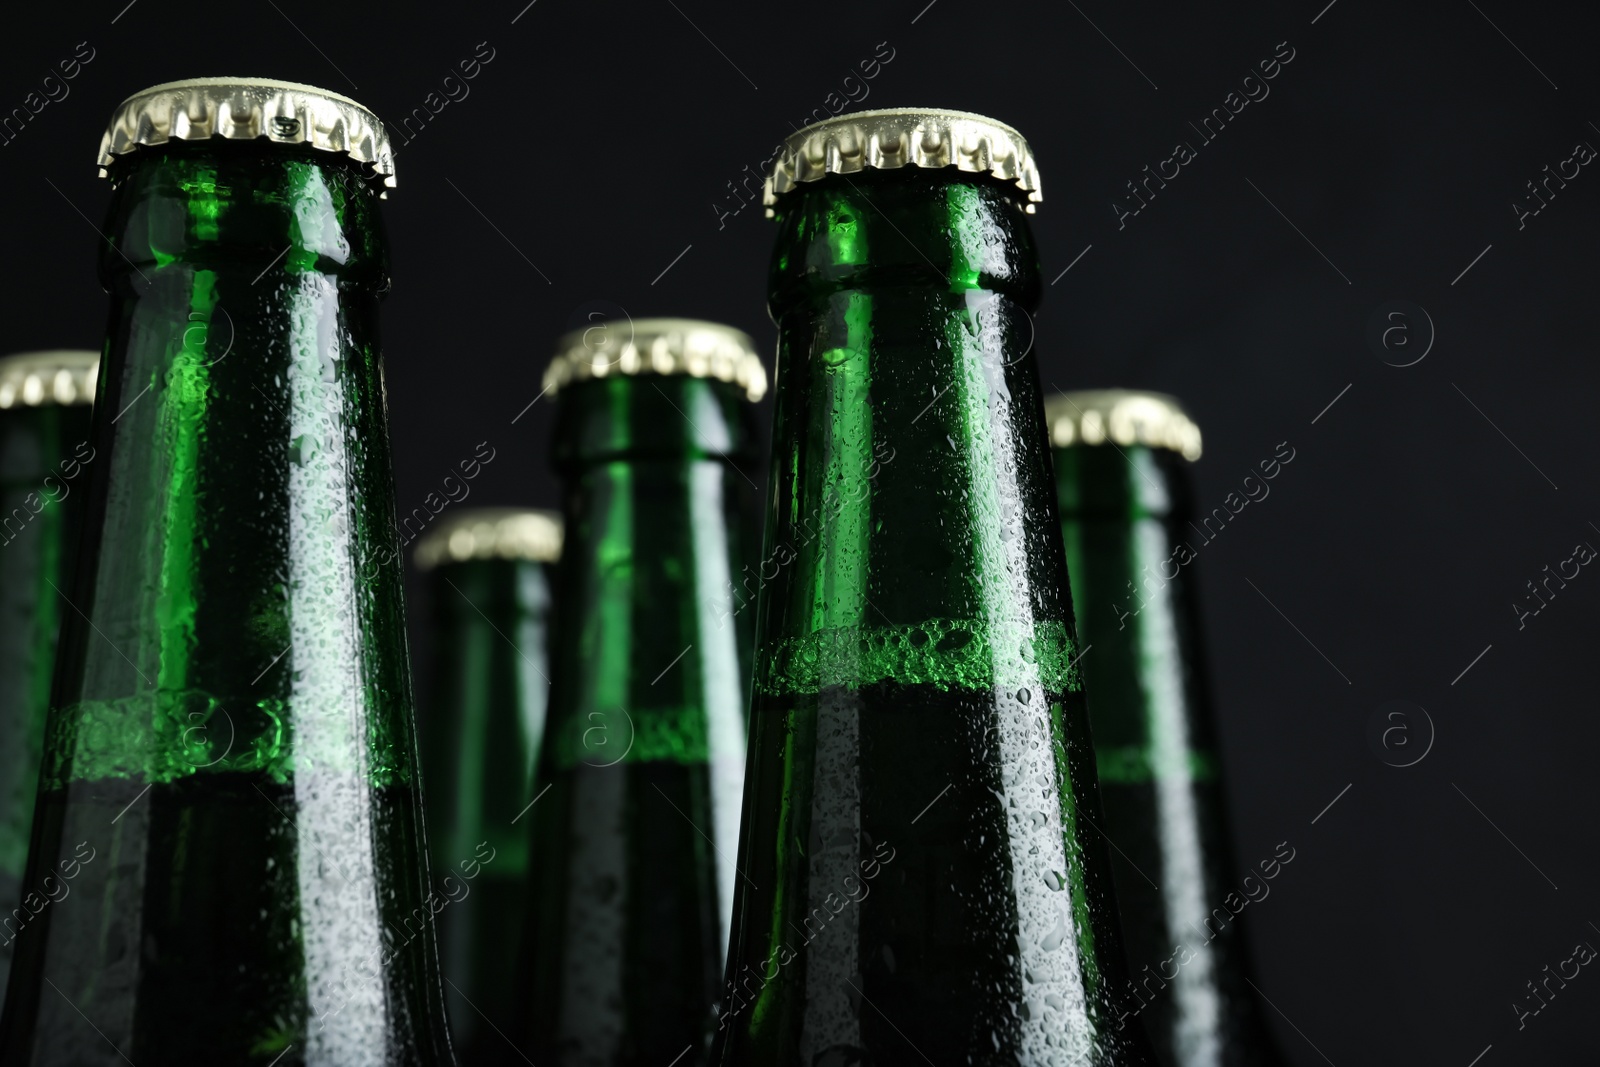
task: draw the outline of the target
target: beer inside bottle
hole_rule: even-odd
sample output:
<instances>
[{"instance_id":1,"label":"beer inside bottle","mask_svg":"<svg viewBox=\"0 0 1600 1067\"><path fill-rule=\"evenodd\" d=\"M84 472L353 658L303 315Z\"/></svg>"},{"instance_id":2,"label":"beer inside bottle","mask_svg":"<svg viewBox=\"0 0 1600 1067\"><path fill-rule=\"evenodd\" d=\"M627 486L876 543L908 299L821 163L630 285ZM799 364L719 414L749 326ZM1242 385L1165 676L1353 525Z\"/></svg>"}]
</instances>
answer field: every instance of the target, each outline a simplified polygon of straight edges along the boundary
<instances>
[{"instance_id":1,"label":"beer inside bottle","mask_svg":"<svg viewBox=\"0 0 1600 1067\"><path fill-rule=\"evenodd\" d=\"M728 327L686 319L610 322L564 338L545 384L559 395L553 459L563 481L565 537L557 584L552 703L534 806L527 1009L533 1031L529 1059L540 1064L665 1066L703 1063L727 937L743 776L751 608L741 609L755 500L751 402L765 391L765 373L748 337Z\"/></svg>"},{"instance_id":2,"label":"beer inside bottle","mask_svg":"<svg viewBox=\"0 0 1600 1067\"><path fill-rule=\"evenodd\" d=\"M64 605L61 590L67 589L83 512L85 471L95 456L88 440L90 404L93 398L99 353L86 351L54 351L13 355L0 360L0 1003L3 998L16 935L46 904L47 897L34 891L25 903L22 888L57 638Z\"/></svg>"},{"instance_id":3,"label":"beer inside bottle","mask_svg":"<svg viewBox=\"0 0 1600 1067\"><path fill-rule=\"evenodd\" d=\"M533 774L544 730L549 694L548 630L550 625L552 572L561 547L560 517L552 512L510 509L476 509L447 513L418 544L414 560L429 573L434 623L432 702L422 709L423 758L432 856L439 876L463 880L460 862L488 857L462 898L438 914L440 951L453 1039L465 1063L484 1064L515 1058L505 1036L517 1030L515 954L523 924L528 868L527 820L520 819L534 795Z\"/></svg>"},{"instance_id":4,"label":"beer inside bottle","mask_svg":"<svg viewBox=\"0 0 1600 1067\"><path fill-rule=\"evenodd\" d=\"M113 301L92 439L95 451L82 551L61 641L26 883L53 900L20 934L0 1037L0 1062L22 1065L177 1064L375 1065L451 1063L434 947L433 915L448 899L431 888L415 789L415 746L378 339L378 302L389 281L378 203L390 157L380 123L355 102L292 83L205 79L147 89L118 108L101 153L115 188L100 267Z\"/></svg>"},{"instance_id":5,"label":"beer inside bottle","mask_svg":"<svg viewBox=\"0 0 1600 1067\"><path fill-rule=\"evenodd\" d=\"M1027 216L1038 182L1025 141L1007 126L959 112L889 111L840 116L792 136L770 181L779 232L770 279L770 309L779 331L773 470L758 616L756 669L734 932L718 1016L718 1064L1130 1064L1147 1062L1137 1028L1119 1028L1112 992L1121 985L1121 958L1101 843L1089 824L1100 818L1031 332L1041 282Z\"/></svg>"},{"instance_id":6,"label":"beer inside bottle","mask_svg":"<svg viewBox=\"0 0 1600 1067\"><path fill-rule=\"evenodd\" d=\"M1193 525L1186 462L1200 455L1200 432L1171 397L1117 389L1060 394L1047 399L1063 528L1080 635L1106 831L1120 851L1112 866L1133 987L1125 1001L1143 1020L1161 1063L1170 1067L1264 1067L1285 1062L1266 1027L1251 988L1239 914L1250 899L1263 899L1280 865L1275 856L1238 878L1227 831L1216 745L1204 674L1193 566L1207 536Z\"/></svg>"}]
</instances>

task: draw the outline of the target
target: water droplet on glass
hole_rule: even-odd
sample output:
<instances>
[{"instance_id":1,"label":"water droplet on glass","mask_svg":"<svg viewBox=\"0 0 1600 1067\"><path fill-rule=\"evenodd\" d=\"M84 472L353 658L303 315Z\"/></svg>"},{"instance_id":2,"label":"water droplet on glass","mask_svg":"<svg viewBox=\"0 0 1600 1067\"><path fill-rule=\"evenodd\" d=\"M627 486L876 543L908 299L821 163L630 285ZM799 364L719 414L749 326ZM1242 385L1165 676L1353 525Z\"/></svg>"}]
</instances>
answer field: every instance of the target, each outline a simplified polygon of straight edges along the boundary
<instances>
[{"instance_id":1,"label":"water droplet on glass","mask_svg":"<svg viewBox=\"0 0 1600 1067\"><path fill-rule=\"evenodd\" d=\"M1060 948L1065 942L1068 931L1067 920L1064 912L1058 910L1056 923L1053 930L1040 941L1040 948L1046 952L1052 952Z\"/></svg>"}]
</instances>

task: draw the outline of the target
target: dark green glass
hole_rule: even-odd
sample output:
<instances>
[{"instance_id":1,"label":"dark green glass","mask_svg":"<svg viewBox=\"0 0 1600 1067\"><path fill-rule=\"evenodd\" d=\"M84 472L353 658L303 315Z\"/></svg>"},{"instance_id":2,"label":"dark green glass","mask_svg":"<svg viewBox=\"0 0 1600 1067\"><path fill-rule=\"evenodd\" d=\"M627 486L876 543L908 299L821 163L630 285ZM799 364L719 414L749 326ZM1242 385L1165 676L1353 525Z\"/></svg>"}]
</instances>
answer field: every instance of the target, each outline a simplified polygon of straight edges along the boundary
<instances>
[{"instance_id":1,"label":"dark green glass","mask_svg":"<svg viewBox=\"0 0 1600 1067\"><path fill-rule=\"evenodd\" d=\"M71 587L69 573L82 520L86 466L95 458L88 440L90 404L98 352L49 352L0 358L0 1003L3 999L16 935L48 906L50 887L22 890L56 645L64 604L58 591Z\"/></svg>"},{"instance_id":2,"label":"dark green glass","mask_svg":"<svg viewBox=\"0 0 1600 1067\"><path fill-rule=\"evenodd\" d=\"M476 509L447 513L419 543L414 558L429 574L434 633L432 700L422 707L423 768L428 787L428 817L434 870L447 874L458 899L438 915L441 960L454 1040L464 1063L494 1063L510 1054L506 1035L517 1032L516 952L522 930L529 864L526 810L533 797L533 775L543 734L549 697L548 638L553 568L560 551L560 519L550 512L501 509Z\"/></svg>"},{"instance_id":3,"label":"dark green glass","mask_svg":"<svg viewBox=\"0 0 1600 1067\"><path fill-rule=\"evenodd\" d=\"M373 175L345 156L307 146L209 139L136 150L110 165L115 186L100 267L112 307L91 438L96 451L82 549L61 639L26 884L60 872L73 891L26 928L19 940L0 1038L0 1060L9 1065L105 1064L414 1065L451 1063L431 919L444 897L430 888L416 784L416 752L399 567L373 565L398 549L377 325L389 273Z\"/></svg>"},{"instance_id":4,"label":"dark green glass","mask_svg":"<svg viewBox=\"0 0 1600 1067\"><path fill-rule=\"evenodd\" d=\"M560 391L553 460L564 484L565 541L558 571L552 701L534 808L528 1011L533 1031L528 1057L540 1065L684 1066L703 1063L727 939L743 778L752 610L740 611L729 590L753 555L755 494L748 471L756 465L751 406L738 386L714 378L644 373L576 381ZM665 331L658 321L627 323L643 352L651 350L642 334Z\"/></svg>"},{"instance_id":5,"label":"dark green glass","mask_svg":"<svg viewBox=\"0 0 1600 1067\"><path fill-rule=\"evenodd\" d=\"M1029 349L1041 278L1019 189L984 174L912 166L822 177L779 197L769 308L779 330L774 450L761 596L738 894L715 1061L724 1065L999 1064L1145 1064L1143 1036L1118 1028L1112 994L1124 984L1108 872L1099 839L1085 822L1099 815L1037 369Z\"/></svg>"},{"instance_id":6,"label":"dark green glass","mask_svg":"<svg viewBox=\"0 0 1600 1067\"><path fill-rule=\"evenodd\" d=\"M1131 427L1140 415L1150 427L1181 425L1187 433L1152 430L1152 439L1192 442L1191 454L1198 455L1198 433L1167 397L1106 391L1052 396L1046 408L1052 426L1070 429L1089 421L1091 430L1056 436L1075 443L1055 449L1057 485L1080 637L1105 823L1101 826L1120 851L1112 866L1133 985L1123 1003L1143 1020L1161 1063L1170 1067L1264 1067L1285 1062L1267 1029L1248 981L1248 962L1238 916L1251 900L1265 899L1283 856L1268 856L1260 870L1238 874L1228 836L1193 581L1194 534L1185 460L1180 452L1135 438L1107 442L1108 424Z\"/></svg>"}]
</instances>

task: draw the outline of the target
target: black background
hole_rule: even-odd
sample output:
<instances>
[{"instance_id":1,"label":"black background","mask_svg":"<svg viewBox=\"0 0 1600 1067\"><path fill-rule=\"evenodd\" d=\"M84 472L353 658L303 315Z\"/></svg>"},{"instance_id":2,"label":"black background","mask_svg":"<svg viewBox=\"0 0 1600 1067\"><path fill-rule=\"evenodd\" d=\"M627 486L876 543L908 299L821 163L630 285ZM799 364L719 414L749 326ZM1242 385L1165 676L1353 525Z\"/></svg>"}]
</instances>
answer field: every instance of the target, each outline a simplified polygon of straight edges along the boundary
<instances>
[{"instance_id":1,"label":"black background","mask_svg":"<svg viewBox=\"0 0 1600 1067\"><path fill-rule=\"evenodd\" d=\"M595 308L723 319L773 343L763 304L771 232L757 203L719 221L734 183L813 109L835 107L859 61L892 48L861 106L941 105L996 115L1031 139L1045 180L1036 227L1048 289L1038 317L1038 360L1047 385L1148 387L1180 395L1203 428L1206 453L1195 469L1201 507L1214 507L1285 440L1297 457L1199 558L1239 862L1252 865L1286 839L1298 856L1248 916L1269 1017L1298 1064L1471 1064L1555 1064L1600 1063L1600 976L1584 972L1519 1032L1512 1001L1583 939L1600 947L1600 865L1593 848L1599 578L1586 569L1520 631L1512 601L1582 540L1600 546L1591 427L1596 386L1594 280L1600 176L1591 164L1518 229L1525 184L1600 139L1593 24L1579 6L1483 0L1401 6L1361 0L1205 5L920 0L753 5L714 0L403 5L99 0L10 11L0 42L0 111L10 111L85 40L96 58L0 152L3 348L100 347L106 303L94 277L95 232L110 193L93 168L98 136L117 101L150 83L205 74L276 76L347 92L395 123L486 43L495 58L398 153L399 186L387 208L396 281L385 311L387 377L400 507L409 511L484 440L497 456L474 485L470 504L555 504L545 453L552 409L534 398L555 337ZM1374 713L1392 699L1426 708L1435 743L1414 767L1388 767L1366 740ZM1191 129L1283 41L1295 56L1211 145ZM1182 141L1199 154L1121 229L1112 201ZM1411 301L1406 348L1386 364L1366 339L1373 313L1394 300ZM1425 750L1427 726L1415 715L1412 753Z\"/></svg>"}]
</instances>

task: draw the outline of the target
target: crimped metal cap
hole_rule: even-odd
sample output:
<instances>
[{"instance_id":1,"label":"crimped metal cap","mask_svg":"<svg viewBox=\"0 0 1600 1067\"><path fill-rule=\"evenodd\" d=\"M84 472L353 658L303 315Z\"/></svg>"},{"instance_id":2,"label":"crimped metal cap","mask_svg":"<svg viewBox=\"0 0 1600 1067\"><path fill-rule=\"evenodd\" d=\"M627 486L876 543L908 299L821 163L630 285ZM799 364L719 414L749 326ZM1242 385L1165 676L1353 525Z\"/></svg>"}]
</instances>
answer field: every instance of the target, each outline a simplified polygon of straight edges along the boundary
<instances>
[{"instance_id":1,"label":"crimped metal cap","mask_svg":"<svg viewBox=\"0 0 1600 1067\"><path fill-rule=\"evenodd\" d=\"M384 126L372 111L345 96L308 85L262 78L212 77L164 83L134 94L118 106L101 141L98 161L102 178L115 158L142 146L162 145L172 139L202 140L214 137L248 140L262 137L283 144L308 144L321 150L342 153L372 168L374 181L389 189L396 185L394 155Z\"/></svg>"},{"instance_id":2,"label":"crimped metal cap","mask_svg":"<svg viewBox=\"0 0 1600 1067\"><path fill-rule=\"evenodd\" d=\"M1159 393L1114 389L1058 393L1045 400L1045 413L1052 443L1056 447L1103 444L1108 441L1121 446L1141 445L1175 451L1191 462L1201 457L1202 445L1199 427L1189 418L1175 398Z\"/></svg>"},{"instance_id":3,"label":"crimped metal cap","mask_svg":"<svg viewBox=\"0 0 1600 1067\"><path fill-rule=\"evenodd\" d=\"M576 382L616 375L681 375L719 380L739 385L751 402L760 400L767 390L767 376L751 337L734 327L701 320L663 318L616 321L567 333L557 342L557 353L544 374L543 388L550 396Z\"/></svg>"},{"instance_id":4,"label":"crimped metal cap","mask_svg":"<svg viewBox=\"0 0 1600 1067\"><path fill-rule=\"evenodd\" d=\"M15 354L0 358L0 409L54 405L90 404L94 400L100 353L86 350L55 350Z\"/></svg>"},{"instance_id":5,"label":"crimped metal cap","mask_svg":"<svg viewBox=\"0 0 1600 1067\"><path fill-rule=\"evenodd\" d=\"M439 565L477 560L504 559L550 563L560 559L563 531L561 516L553 511L525 509L486 508L464 510L443 519L419 541L413 557L419 569L429 570Z\"/></svg>"},{"instance_id":6,"label":"crimped metal cap","mask_svg":"<svg viewBox=\"0 0 1600 1067\"><path fill-rule=\"evenodd\" d=\"M909 165L930 168L954 166L965 172L992 174L996 178L1015 182L1026 198L1025 210L1032 214L1041 198L1039 171L1026 140L1015 129L982 115L941 109L903 108L846 113L806 127L787 137L765 182L763 198L767 217L773 217L778 197L804 182L816 181L830 174L852 174L867 168L896 169Z\"/></svg>"}]
</instances>

